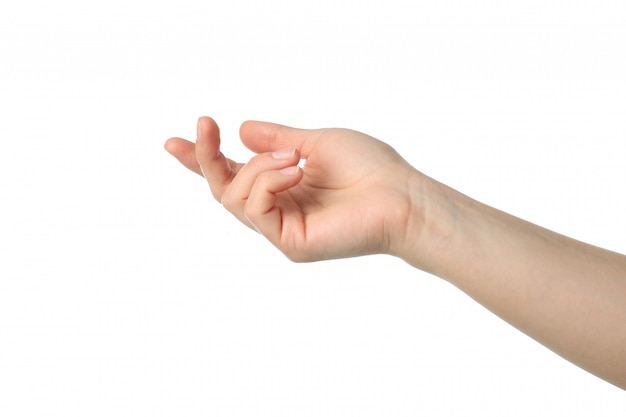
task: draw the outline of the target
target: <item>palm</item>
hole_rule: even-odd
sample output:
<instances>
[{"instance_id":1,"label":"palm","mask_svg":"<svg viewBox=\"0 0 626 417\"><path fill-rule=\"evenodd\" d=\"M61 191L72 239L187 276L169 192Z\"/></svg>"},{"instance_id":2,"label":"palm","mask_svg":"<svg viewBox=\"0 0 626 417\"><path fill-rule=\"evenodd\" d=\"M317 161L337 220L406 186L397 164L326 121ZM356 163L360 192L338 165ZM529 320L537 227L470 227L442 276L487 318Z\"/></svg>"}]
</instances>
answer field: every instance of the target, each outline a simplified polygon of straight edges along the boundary
<instances>
[{"instance_id":1,"label":"palm","mask_svg":"<svg viewBox=\"0 0 626 417\"><path fill-rule=\"evenodd\" d=\"M403 206L410 204L398 186L403 185L402 176L406 174L407 164L387 145L357 132L341 129L331 129L317 140L307 159L302 180L295 186L277 195L276 206L282 215L282 232L277 246L292 258L298 260L312 260L354 256L388 251L390 229L399 221Z\"/></svg>"}]
</instances>

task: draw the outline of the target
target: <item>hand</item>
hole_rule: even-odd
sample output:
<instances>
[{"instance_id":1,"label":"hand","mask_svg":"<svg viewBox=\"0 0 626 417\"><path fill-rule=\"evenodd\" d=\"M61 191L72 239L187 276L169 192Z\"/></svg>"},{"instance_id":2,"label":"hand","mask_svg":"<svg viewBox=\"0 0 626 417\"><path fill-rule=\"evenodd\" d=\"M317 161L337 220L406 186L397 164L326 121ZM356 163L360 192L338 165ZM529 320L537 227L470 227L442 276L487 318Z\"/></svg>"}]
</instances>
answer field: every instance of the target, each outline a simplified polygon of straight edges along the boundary
<instances>
[{"instance_id":1,"label":"hand","mask_svg":"<svg viewBox=\"0 0 626 417\"><path fill-rule=\"evenodd\" d=\"M219 128L211 118L203 117L199 121L196 145L180 138L172 138L167 141L165 148L188 168L206 178L214 196L229 211L245 224L257 230L291 259L295 261L311 261L378 253L392 253L401 245L408 231L411 213L415 208L408 189L417 172L388 145L361 133L344 129L303 130L262 122L246 122L240 128L241 141L256 154L247 164L237 163L225 157L219 150L220 141ZM307 159L302 169L297 166L301 158Z\"/></svg>"}]
</instances>

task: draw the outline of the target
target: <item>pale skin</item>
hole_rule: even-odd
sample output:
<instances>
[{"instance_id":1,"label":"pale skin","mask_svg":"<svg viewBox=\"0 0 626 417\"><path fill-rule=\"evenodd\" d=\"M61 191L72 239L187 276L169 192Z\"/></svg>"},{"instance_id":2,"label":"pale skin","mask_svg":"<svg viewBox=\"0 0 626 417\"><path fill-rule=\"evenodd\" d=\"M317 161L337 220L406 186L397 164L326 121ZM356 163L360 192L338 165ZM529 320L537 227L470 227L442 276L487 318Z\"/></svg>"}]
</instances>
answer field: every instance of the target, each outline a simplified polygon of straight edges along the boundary
<instances>
[{"instance_id":1,"label":"pale skin","mask_svg":"<svg viewBox=\"0 0 626 417\"><path fill-rule=\"evenodd\" d=\"M506 321L578 366L626 390L626 256L571 239L480 203L424 175L408 163L388 145L362 133L344 129L298 129L265 122L245 122L240 129L241 141L257 155L245 164L232 161L221 154L219 128L213 119L203 116L198 122L196 143L171 137L164 147L187 168L206 178L214 197L243 223L259 232L294 262L304 262L381 253L397 256L411 265L447 280ZM303 168L297 167L301 158L307 160Z\"/></svg>"}]
</instances>

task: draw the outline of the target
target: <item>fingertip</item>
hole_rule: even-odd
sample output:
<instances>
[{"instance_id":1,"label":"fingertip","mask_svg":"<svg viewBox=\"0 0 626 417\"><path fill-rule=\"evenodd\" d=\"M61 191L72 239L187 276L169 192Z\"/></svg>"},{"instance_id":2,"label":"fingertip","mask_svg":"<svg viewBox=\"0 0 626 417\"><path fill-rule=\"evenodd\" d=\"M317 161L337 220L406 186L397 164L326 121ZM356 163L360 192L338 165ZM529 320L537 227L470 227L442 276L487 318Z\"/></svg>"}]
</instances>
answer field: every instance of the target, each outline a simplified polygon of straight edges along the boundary
<instances>
[{"instance_id":1,"label":"fingertip","mask_svg":"<svg viewBox=\"0 0 626 417\"><path fill-rule=\"evenodd\" d=\"M214 119L208 116L202 116L198 118L197 127L197 132L198 138L205 135L210 134L212 130L217 132L219 135L219 128L217 124Z\"/></svg>"},{"instance_id":2,"label":"fingertip","mask_svg":"<svg viewBox=\"0 0 626 417\"><path fill-rule=\"evenodd\" d=\"M207 116L203 116L198 119L196 146L196 156L199 162L212 160L220 155L220 131L216 122L211 118Z\"/></svg>"},{"instance_id":3,"label":"fingertip","mask_svg":"<svg viewBox=\"0 0 626 417\"><path fill-rule=\"evenodd\" d=\"M179 155L184 152L185 146L189 142L183 139L175 137L170 137L172 138L167 139L164 145L164 149L169 153L174 156Z\"/></svg>"},{"instance_id":4,"label":"fingertip","mask_svg":"<svg viewBox=\"0 0 626 417\"><path fill-rule=\"evenodd\" d=\"M177 146L176 143L177 138L172 137L172 138L167 139L164 144L164 148L168 153L173 154Z\"/></svg>"},{"instance_id":5,"label":"fingertip","mask_svg":"<svg viewBox=\"0 0 626 417\"><path fill-rule=\"evenodd\" d=\"M284 168L278 171L282 174L288 176L294 176L300 173L300 168L296 165L297 166L292 166Z\"/></svg>"},{"instance_id":6,"label":"fingertip","mask_svg":"<svg viewBox=\"0 0 626 417\"><path fill-rule=\"evenodd\" d=\"M281 129L285 128L285 126L273 123L252 120L248 120L241 124L239 132L241 140L246 147L256 153L271 151L284 147L277 143L280 136Z\"/></svg>"},{"instance_id":7,"label":"fingertip","mask_svg":"<svg viewBox=\"0 0 626 417\"><path fill-rule=\"evenodd\" d=\"M259 121L253 120L248 120L243 122L240 126L239 133L241 140L246 144L248 139L259 135L259 129L264 123Z\"/></svg>"},{"instance_id":8,"label":"fingertip","mask_svg":"<svg viewBox=\"0 0 626 417\"><path fill-rule=\"evenodd\" d=\"M195 148L195 144L184 139L174 137L167 140L164 145L165 150L174 157L188 169L200 175L202 175L198 164L195 157L194 146Z\"/></svg>"},{"instance_id":9,"label":"fingertip","mask_svg":"<svg viewBox=\"0 0 626 417\"><path fill-rule=\"evenodd\" d=\"M254 121L250 120L243 123L240 128L240 137L244 145L249 149L256 153L260 153L278 150L282 148L293 147L298 149L303 158L307 158L317 139L326 129L317 129L315 130L295 128L284 125L267 122Z\"/></svg>"},{"instance_id":10,"label":"fingertip","mask_svg":"<svg viewBox=\"0 0 626 417\"><path fill-rule=\"evenodd\" d=\"M170 150L170 142L172 138L170 138L166 140L163 146L166 151L170 153L171 153Z\"/></svg>"},{"instance_id":11,"label":"fingertip","mask_svg":"<svg viewBox=\"0 0 626 417\"><path fill-rule=\"evenodd\" d=\"M211 123L211 122L215 123L214 119L208 116L201 116L199 117L198 118L198 124L205 123Z\"/></svg>"},{"instance_id":12,"label":"fingertip","mask_svg":"<svg viewBox=\"0 0 626 417\"><path fill-rule=\"evenodd\" d=\"M255 123L255 121L251 120L246 120L248 121L244 121L240 126L239 132L241 136L250 126L251 125Z\"/></svg>"}]
</instances>

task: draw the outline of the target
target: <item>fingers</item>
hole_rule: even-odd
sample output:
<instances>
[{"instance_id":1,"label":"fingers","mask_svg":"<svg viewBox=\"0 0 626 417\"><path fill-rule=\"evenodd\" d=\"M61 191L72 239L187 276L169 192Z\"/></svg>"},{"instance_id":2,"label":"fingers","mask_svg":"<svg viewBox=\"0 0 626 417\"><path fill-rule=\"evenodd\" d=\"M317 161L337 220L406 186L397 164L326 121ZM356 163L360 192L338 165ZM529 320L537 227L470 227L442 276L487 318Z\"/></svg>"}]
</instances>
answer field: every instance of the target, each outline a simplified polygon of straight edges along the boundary
<instances>
[{"instance_id":1,"label":"fingers","mask_svg":"<svg viewBox=\"0 0 626 417\"><path fill-rule=\"evenodd\" d=\"M195 157L203 176L207 179L213 195L219 202L222 198L222 195L225 189L230 183L236 174L238 167L233 161L226 158L220 151L220 134L219 129L214 120L208 117L202 117L198 120L197 131L197 138L195 146Z\"/></svg>"},{"instance_id":2,"label":"fingers","mask_svg":"<svg viewBox=\"0 0 626 417\"><path fill-rule=\"evenodd\" d=\"M285 191L297 184L302 177L302 170L297 166L291 166L278 170L267 171L258 176L252 189L244 209L244 215L254 227L260 233L276 246L280 247L281 237L283 233L285 211L291 207L277 205L277 193ZM301 211L294 210L291 214L298 213L302 215Z\"/></svg>"},{"instance_id":3,"label":"fingers","mask_svg":"<svg viewBox=\"0 0 626 417\"><path fill-rule=\"evenodd\" d=\"M281 188L283 183L292 186L299 180L291 178L296 182L284 181L289 175L280 174L280 170L287 169L287 174L290 169L299 170L297 167L300 157L299 152L294 148L289 148L276 151L272 153L264 153L256 156L241 168L230 184L224 191L221 202L225 208L236 216L241 221L251 227L256 228L246 215L246 206L250 201L250 197L253 191L257 186L259 182L263 188L269 185L264 182L273 178L281 180L277 188ZM277 171L280 176L273 176ZM276 186L272 186L268 188L273 190Z\"/></svg>"},{"instance_id":4,"label":"fingers","mask_svg":"<svg viewBox=\"0 0 626 417\"><path fill-rule=\"evenodd\" d=\"M288 199L279 199L277 194L297 185L303 176L302 170L297 166L301 156L308 156L322 130L302 130L269 123L255 122L247 122L242 125L241 138L245 145L258 154L246 164L238 164L227 158L220 152L220 131L214 120L208 117L203 117L198 120L196 144L180 138L170 138L165 145L165 149L174 156L187 168L206 178L214 197L241 221L266 236L272 243L279 246L283 225L282 210L287 209ZM295 210L292 215L301 211Z\"/></svg>"},{"instance_id":5,"label":"fingers","mask_svg":"<svg viewBox=\"0 0 626 417\"><path fill-rule=\"evenodd\" d=\"M293 128L277 124L254 121L247 121L242 124L240 128L240 136L243 143L251 150L256 153L269 152L279 149L294 147L299 150L303 158L308 158L310 152L319 136L328 129L309 130Z\"/></svg>"},{"instance_id":6,"label":"fingers","mask_svg":"<svg viewBox=\"0 0 626 417\"><path fill-rule=\"evenodd\" d=\"M165 149L187 168L201 176L202 174L201 170L195 155L195 146L192 142L179 138L169 138L165 144Z\"/></svg>"}]
</instances>

